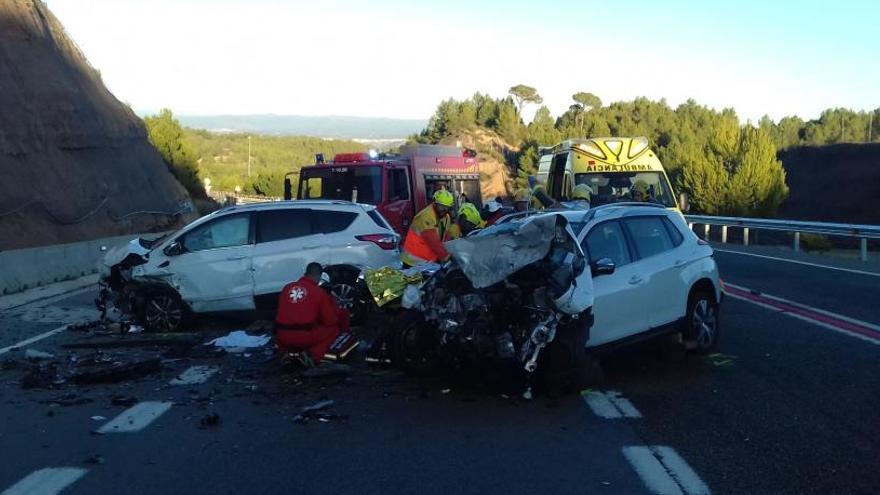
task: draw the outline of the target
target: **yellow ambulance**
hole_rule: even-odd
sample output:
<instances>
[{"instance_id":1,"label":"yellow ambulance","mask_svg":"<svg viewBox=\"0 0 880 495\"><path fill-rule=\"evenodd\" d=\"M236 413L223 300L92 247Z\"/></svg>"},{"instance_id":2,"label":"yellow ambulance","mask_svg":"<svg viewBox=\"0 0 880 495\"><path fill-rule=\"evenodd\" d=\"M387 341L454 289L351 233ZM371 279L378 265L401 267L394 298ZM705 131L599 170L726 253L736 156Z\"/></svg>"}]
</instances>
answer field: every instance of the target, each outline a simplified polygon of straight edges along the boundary
<instances>
[{"instance_id":1,"label":"yellow ambulance","mask_svg":"<svg viewBox=\"0 0 880 495\"><path fill-rule=\"evenodd\" d=\"M569 200L571 192L575 185L586 184L591 188L591 206L620 202L640 201L660 204L670 209L679 210L679 206L664 168L654 152L649 147L649 140L645 137L607 137L584 139L570 139L549 148L542 148L537 177L537 182L544 185L548 194L559 201Z\"/></svg>"}]
</instances>

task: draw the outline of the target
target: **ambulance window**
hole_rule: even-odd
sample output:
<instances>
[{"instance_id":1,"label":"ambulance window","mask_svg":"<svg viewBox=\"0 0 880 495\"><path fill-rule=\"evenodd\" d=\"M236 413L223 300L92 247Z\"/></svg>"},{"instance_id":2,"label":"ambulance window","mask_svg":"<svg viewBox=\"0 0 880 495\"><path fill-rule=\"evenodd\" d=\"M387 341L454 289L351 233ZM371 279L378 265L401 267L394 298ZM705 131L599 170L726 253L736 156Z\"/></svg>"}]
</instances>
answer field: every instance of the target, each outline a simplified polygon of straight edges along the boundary
<instances>
[{"instance_id":1,"label":"ambulance window","mask_svg":"<svg viewBox=\"0 0 880 495\"><path fill-rule=\"evenodd\" d=\"M591 262L597 261L603 258L611 259L618 267L628 264L632 261L624 234L618 221L608 221L595 226L591 230L587 236L582 247L585 249Z\"/></svg>"},{"instance_id":2,"label":"ambulance window","mask_svg":"<svg viewBox=\"0 0 880 495\"><path fill-rule=\"evenodd\" d=\"M311 216L311 210L299 208L300 209L279 209L259 212L258 216L257 237L257 243L272 242L282 240L306 236L312 234Z\"/></svg>"},{"instance_id":3,"label":"ambulance window","mask_svg":"<svg viewBox=\"0 0 880 495\"><path fill-rule=\"evenodd\" d=\"M671 250L675 247L661 218L653 217L630 218L625 220L628 232L633 240L637 252L640 258L645 258L659 254Z\"/></svg>"},{"instance_id":4,"label":"ambulance window","mask_svg":"<svg viewBox=\"0 0 880 495\"><path fill-rule=\"evenodd\" d=\"M404 169L391 169L389 172L389 200L410 200L409 188L406 170Z\"/></svg>"}]
</instances>

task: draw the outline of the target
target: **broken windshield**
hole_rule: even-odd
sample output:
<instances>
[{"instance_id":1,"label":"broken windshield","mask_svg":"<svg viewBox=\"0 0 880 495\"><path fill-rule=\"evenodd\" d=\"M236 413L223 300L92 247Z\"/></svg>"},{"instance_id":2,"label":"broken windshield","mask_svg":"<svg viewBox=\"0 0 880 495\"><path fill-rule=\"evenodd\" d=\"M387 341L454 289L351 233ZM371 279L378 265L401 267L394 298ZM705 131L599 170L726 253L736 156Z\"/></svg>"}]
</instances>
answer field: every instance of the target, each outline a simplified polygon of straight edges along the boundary
<instances>
[{"instance_id":1,"label":"broken windshield","mask_svg":"<svg viewBox=\"0 0 880 495\"><path fill-rule=\"evenodd\" d=\"M378 204L382 199L382 168L377 166L351 166L349 167L326 167L306 169L302 171L299 195L298 199L330 199L343 200L369 204Z\"/></svg>"},{"instance_id":2,"label":"broken windshield","mask_svg":"<svg viewBox=\"0 0 880 495\"><path fill-rule=\"evenodd\" d=\"M586 184L591 188L591 206L619 202L642 201L661 204L667 207L675 207L676 205L667 180L661 172L648 172L628 173L615 172L611 173L583 173L575 174L575 185ZM643 195L641 200L637 191L641 191Z\"/></svg>"}]
</instances>

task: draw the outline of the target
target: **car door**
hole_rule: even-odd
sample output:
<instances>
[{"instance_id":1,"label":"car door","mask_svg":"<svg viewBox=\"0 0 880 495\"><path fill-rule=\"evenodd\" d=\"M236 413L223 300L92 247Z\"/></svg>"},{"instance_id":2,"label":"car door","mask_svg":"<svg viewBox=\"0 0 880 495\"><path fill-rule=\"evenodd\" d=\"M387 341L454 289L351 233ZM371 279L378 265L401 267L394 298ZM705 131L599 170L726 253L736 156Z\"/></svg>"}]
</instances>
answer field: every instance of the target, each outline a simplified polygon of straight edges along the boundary
<instances>
[{"instance_id":1,"label":"car door","mask_svg":"<svg viewBox=\"0 0 880 495\"><path fill-rule=\"evenodd\" d=\"M253 308L253 291L252 254L254 249L250 213L238 213L224 216L198 226L182 235L177 241L182 247L182 253L168 258L165 269L170 275L172 283L178 290L182 298L197 312L248 310Z\"/></svg>"},{"instance_id":2,"label":"car door","mask_svg":"<svg viewBox=\"0 0 880 495\"><path fill-rule=\"evenodd\" d=\"M387 202L382 208L381 212L392 225L395 231L404 236L410 224L414 214L413 209L413 202L411 198L411 189L406 168L402 167L395 167L387 169Z\"/></svg>"},{"instance_id":3,"label":"car door","mask_svg":"<svg viewBox=\"0 0 880 495\"><path fill-rule=\"evenodd\" d=\"M643 308L646 294L645 279L633 256L621 223L617 220L609 220L597 224L591 227L582 238L581 244L591 263L603 258L607 258L614 262L616 267L613 274L593 277L594 303L593 308L594 322L587 345L591 347L615 341L643 330L647 327L647 315Z\"/></svg>"},{"instance_id":4,"label":"car door","mask_svg":"<svg viewBox=\"0 0 880 495\"><path fill-rule=\"evenodd\" d=\"M323 234L317 233L313 225L313 211L308 208L276 208L257 212L256 239L253 258L254 278L254 296L260 308L270 308L277 304L277 295L287 283L298 280L303 274L307 264L314 261L325 265L330 259L323 242Z\"/></svg>"},{"instance_id":5,"label":"car door","mask_svg":"<svg viewBox=\"0 0 880 495\"><path fill-rule=\"evenodd\" d=\"M625 218L623 221L639 260L637 264L641 266L645 278L646 296L644 302L649 328L656 328L675 321L682 316L681 309L685 307L683 285L680 274L685 259L677 246L681 245L681 238L674 242L666 224L668 221L662 215Z\"/></svg>"}]
</instances>

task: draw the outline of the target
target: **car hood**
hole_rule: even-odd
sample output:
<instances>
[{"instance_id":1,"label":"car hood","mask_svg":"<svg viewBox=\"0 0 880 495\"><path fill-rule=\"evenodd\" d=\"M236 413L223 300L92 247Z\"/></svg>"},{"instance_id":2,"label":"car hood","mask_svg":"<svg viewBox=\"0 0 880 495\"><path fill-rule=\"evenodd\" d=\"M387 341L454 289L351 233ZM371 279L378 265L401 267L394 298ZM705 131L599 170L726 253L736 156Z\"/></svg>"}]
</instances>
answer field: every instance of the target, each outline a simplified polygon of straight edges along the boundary
<instances>
[{"instance_id":1,"label":"car hood","mask_svg":"<svg viewBox=\"0 0 880 495\"><path fill-rule=\"evenodd\" d=\"M546 214L528 218L522 221L515 221L490 227L470 236L446 243L446 248L452 257L475 288L484 288L502 281L510 275L527 266L544 258L550 250L558 225L564 229L565 233L577 247L577 255L583 259L584 255L577 242L576 237L563 214Z\"/></svg>"}]
</instances>

